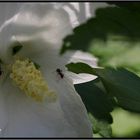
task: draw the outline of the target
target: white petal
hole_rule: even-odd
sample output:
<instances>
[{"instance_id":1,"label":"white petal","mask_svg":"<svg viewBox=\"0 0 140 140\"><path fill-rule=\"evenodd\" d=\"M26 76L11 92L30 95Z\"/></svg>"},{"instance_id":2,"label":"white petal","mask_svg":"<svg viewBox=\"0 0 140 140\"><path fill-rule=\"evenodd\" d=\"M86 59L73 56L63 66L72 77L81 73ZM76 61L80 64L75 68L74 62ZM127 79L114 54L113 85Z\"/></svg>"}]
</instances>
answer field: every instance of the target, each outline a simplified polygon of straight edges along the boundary
<instances>
[{"instance_id":1,"label":"white petal","mask_svg":"<svg viewBox=\"0 0 140 140\"><path fill-rule=\"evenodd\" d=\"M11 85L11 81L9 79L9 83L8 80L5 85L3 85L2 91L7 97L6 101L6 105L8 112L8 122L2 133L3 136L8 137L57 137L74 136L78 136L74 129L71 126L67 121L67 117L66 119L63 114L63 110L62 110L59 102L54 103L44 104L37 103L26 97L25 94L18 89ZM3 113L2 111L1 114Z\"/></svg>"},{"instance_id":2,"label":"white petal","mask_svg":"<svg viewBox=\"0 0 140 140\"><path fill-rule=\"evenodd\" d=\"M22 44L22 45L24 49L22 50L23 54L27 53L31 55L32 54L38 52L39 50L43 52L48 48L53 49L55 48L60 49L60 48L62 44L62 39L68 34L72 32L72 27L71 27L67 12L62 9L57 9L51 4L28 4L22 7L20 12L8 21L6 21L0 29L1 34L0 35L0 54L3 59L7 58L9 54L6 54L10 51L11 44L18 43ZM41 42L45 42L42 47Z\"/></svg>"},{"instance_id":3,"label":"white petal","mask_svg":"<svg viewBox=\"0 0 140 140\"><path fill-rule=\"evenodd\" d=\"M8 121L2 132L2 136L9 137L92 137L92 131L91 127L84 104L82 103L81 99L74 89L71 82L66 78L67 79L60 79L60 81L57 81L57 73L56 75L52 74L50 74L46 77L49 79L48 82L58 95L58 101L54 103L44 103L46 104L37 103L25 96L25 94L13 85L11 83L13 82L9 79L7 79L7 80L1 89L1 90L4 94L6 96L5 105L6 103L6 108L8 111ZM2 115L4 111L1 110Z\"/></svg>"},{"instance_id":4,"label":"white petal","mask_svg":"<svg viewBox=\"0 0 140 140\"><path fill-rule=\"evenodd\" d=\"M74 57L76 61L74 61L70 60L72 56L71 55L59 56L58 52L54 50L55 51L47 51L43 53L45 54L41 53L39 56L39 54L33 57L32 56L32 60L33 60L39 64L40 64L41 68L41 71L45 71L43 72L46 73L46 69L51 71L51 73L55 73L58 68L62 70L64 74L68 76L71 80L72 78L73 84L78 84L88 82L93 80L97 78L97 76L89 74L83 73L77 74L66 70L65 66L69 61L69 60L72 62L81 62L79 55L76 59L76 57ZM90 62L89 60L89 64L91 62L92 66L91 64L92 67L98 67L96 66L97 64L94 65L94 62L93 63L92 65L92 58ZM86 57L86 61L88 63L88 57ZM82 61L85 62L84 59L82 58ZM94 61L94 57L93 60Z\"/></svg>"},{"instance_id":5,"label":"white petal","mask_svg":"<svg viewBox=\"0 0 140 140\"><path fill-rule=\"evenodd\" d=\"M19 9L22 4L20 3L0 3L0 26L7 20L13 16Z\"/></svg>"},{"instance_id":6,"label":"white petal","mask_svg":"<svg viewBox=\"0 0 140 140\"><path fill-rule=\"evenodd\" d=\"M80 97L76 92L72 84L73 83L64 83L66 82L65 80L60 84L62 85L57 84L57 91L61 93L60 97L60 101L61 107L64 113L65 118L67 118L67 120L71 125L75 131L76 132L77 132L78 137L92 137L92 128L87 115L87 112L83 103ZM64 88L61 88L62 87Z\"/></svg>"},{"instance_id":7,"label":"white petal","mask_svg":"<svg viewBox=\"0 0 140 140\"><path fill-rule=\"evenodd\" d=\"M97 76L89 74L84 73L76 74L72 72L68 71L67 73L66 71L66 75L70 78L72 79L74 85L75 84L79 84L91 81L97 78Z\"/></svg>"},{"instance_id":8,"label":"white petal","mask_svg":"<svg viewBox=\"0 0 140 140\"><path fill-rule=\"evenodd\" d=\"M96 12L97 8L100 8L110 6L110 5L104 2L100 3L102 2L86 2L82 3L78 2L69 2L71 3L66 2L68 3L63 3L59 5L59 7L62 6L68 13L70 17L72 26L75 27L79 25L80 24L87 22L88 19L95 16L95 10Z\"/></svg>"},{"instance_id":9,"label":"white petal","mask_svg":"<svg viewBox=\"0 0 140 140\"><path fill-rule=\"evenodd\" d=\"M55 89L59 96L60 104L62 109L64 113L64 116L69 124L71 125L73 130L76 132L78 137L92 137L92 129L91 124L88 117L86 109L80 97L75 90L71 80L65 75L64 74L64 78L61 78L57 73L55 74L51 74L51 73L47 76L48 78L48 83L52 89Z\"/></svg>"},{"instance_id":10,"label":"white petal","mask_svg":"<svg viewBox=\"0 0 140 140\"><path fill-rule=\"evenodd\" d=\"M97 68L98 67L97 64L98 61L97 58L90 54L86 52L78 51L67 51L64 55L65 58L68 57L71 59L68 59L70 64L72 62L75 63L82 62L87 64L94 68Z\"/></svg>"},{"instance_id":11,"label":"white petal","mask_svg":"<svg viewBox=\"0 0 140 140\"><path fill-rule=\"evenodd\" d=\"M66 78L66 80L59 79L63 82L58 84L57 78L55 77L57 74L56 69L61 63L61 58L53 56L53 49L61 47L62 39L69 31L69 26L67 21L68 19L64 10L58 9L55 10L52 5L38 5L29 5L23 9L20 13L6 23L4 25L1 29L0 46L0 55L6 59L8 54L9 46L16 40L24 46L21 52L22 55L31 58L38 61L41 66L41 71L43 71L44 76L50 78L46 78L50 87L53 89L55 89L59 96L59 100L54 104L49 104L43 105L37 104L32 101L25 96L22 92L10 84L13 81L7 80L1 89L1 92L7 95L6 103L8 112L8 123L6 128L3 132L3 135L7 137L8 136L27 136L52 137L56 136L57 137L61 136L62 137L66 136L73 137L81 137L79 136L92 137L92 131L85 107L81 100L79 96L75 91L73 85L72 87L72 82L68 82ZM56 62L54 62L53 57L55 58ZM56 74L56 75L53 74L53 70ZM49 53L51 55L45 55Z\"/></svg>"},{"instance_id":12,"label":"white petal","mask_svg":"<svg viewBox=\"0 0 140 140\"><path fill-rule=\"evenodd\" d=\"M51 4L47 4L43 3L45 4L33 4L29 5L29 4L24 6L18 15L15 21L16 29L15 33L17 34L16 36L20 35L20 36L25 34L26 36L35 35L36 33L40 35L41 34L43 35L44 39L53 44L57 44L59 41L59 44L61 39L61 42L65 35L71 32L71 27L68 15L63 9L57 9ZM17 28L18 25L23 28Z\"/></svg>"},{"instance_id":13,"label":"white petal","mask_svg":"<svg viewBox=\"0 0 140 140\"><path fill-rule=\"evenodd\" d=\"M4 136L3 135L3 132L7 126L8 122L8 115L6 107L6 102L4 101L6 101L4 93L0 92L0 137Z\"/></svg>"},{"instance_id":14,"label":"white petal","mask_svg":"<svg viewBox=\"0 0 140 140\"><path fill-rule=\"evenodd\" d=\"M88 53L80 51L68 51L63 55L62 56L63 59L61 60L65 65L69 63L76 63L80 62L85 63L94 68L100 68L97 65L98 60L92 55ZM70 79L72 79L73 83L74 84L78 84L88 82L93 80L97 78L97 76L89 74L84 73L76 74L72 72L67 72L67 71L65 72ZM69 61L66 61L67 60Z\"/></svg>"}]
</instances>

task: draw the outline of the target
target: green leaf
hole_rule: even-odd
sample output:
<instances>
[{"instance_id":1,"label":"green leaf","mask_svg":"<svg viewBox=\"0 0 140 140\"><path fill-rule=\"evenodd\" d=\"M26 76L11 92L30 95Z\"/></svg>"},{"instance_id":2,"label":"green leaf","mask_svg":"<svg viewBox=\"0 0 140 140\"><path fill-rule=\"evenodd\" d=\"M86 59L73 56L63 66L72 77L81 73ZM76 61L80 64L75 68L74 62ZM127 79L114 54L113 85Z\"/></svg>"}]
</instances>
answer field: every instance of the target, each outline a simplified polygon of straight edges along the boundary
<instances>
[{"instance_id":1,"label":"green leaf","mask_svg":"<svg viewBox=\"0 0 140 140\"><path fill-rule=\"evenodd\" d=\"M112 98L111 98L104 92L93 83L95 82L87 82L87 83L76 85L75 84L75 88L81 97L88 111L89 112L96 118L101 121L103 121L107 122L112 123L112 118L110 114L110 113L113 109L114 105L113 103L114 103Z\"/></svg>"},{"instance_id":2,"label":"green leaf","mask_svg":"<svg viewBox=\"0 0 140 140\"><path fill-rule=\"evenodd\" d=\"M93 125L93 133L95 134L99 133L98 134L105 138L109 138L112 137L112 130L110 124L108 122L99 120L94 117L93 115L89 114L89 116Z\"/></svg>"},{"instance_id":3,"label":"green leaf","mask_svg":"<svg viewBox=\"0 0 140 140\"><path fill-rule=\"evenodd\" d=\"M122 3L118 2L106 2L109 4L113 4L120 7L125 8L128 10L130 10L132 12L140 12L140 4L139 3L134 1L135 2L131 2L128 1L124 2L120 2Z\"/></svg>"},{"instance_id":4,"label":"green leaf","mask_svg":"<svg viewBox=\"0 0 140 140\"><path fill-rule=\"evenodd\" d=\"M94 69L87 64L80 62L76 63L70 63L65 66L69 69L68 70L78 74L79 73L87 73L91 74L95 75L93 74L97 75L96 72L96 68Z\"/></svg>"},{"instance_id":5,"label":"green leaf","mask_svg":"<svg viewBox=\"0 0 140 140\"><path fill-rule=\"evenodd\" d=\"M115 97L117 104L125 109L136 112L140 112L140 78L136 75L129 71L122 68L115 70L116 69L107 68L106 69L97 71L97 72L103 83L108 93L109 93L114 97Z\"/></svg>"},{"instance_id":6,"label":"green leaf","mask_svg":"<svg viewBox=\"0 0 140 140\"><path fill-rule=\"evenodd\" d=\"M74 63L76 64L69 65L69 67L68 69L74 72L79 73L85 73L94 74L98 75L104 86L106 90L110 97L111 99L111 95L115 99L117 104L125 109L136 112L140 112L140 79L138 76L131 72L127 70L122 68L116 69L111 68L99 69L94 69L87 65L88 64L78 63ZM84 93L84 89L80 92L79 90L80 96L83 91ZM85 93L87 89L87 92L89 87L85 90ZM80 69L80 67L83 67L83 69ZM87 71L86 69L87 67ZM84 88L84 86L82 87Z\"/></svg>"}]
</instances>

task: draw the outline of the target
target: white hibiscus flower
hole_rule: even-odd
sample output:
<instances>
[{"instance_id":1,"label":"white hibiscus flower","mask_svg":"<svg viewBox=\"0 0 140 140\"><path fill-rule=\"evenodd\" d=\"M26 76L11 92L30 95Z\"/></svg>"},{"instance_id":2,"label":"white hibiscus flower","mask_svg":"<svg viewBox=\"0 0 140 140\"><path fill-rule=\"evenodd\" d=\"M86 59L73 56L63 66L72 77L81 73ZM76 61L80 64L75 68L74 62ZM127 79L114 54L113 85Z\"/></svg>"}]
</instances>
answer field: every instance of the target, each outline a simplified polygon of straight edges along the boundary
<instances>
[{"instance_id":1,"label":"white hibiscus flower","mask_svg":"<svg viewBox=\"0 0 140 140\"><path fill-rule=\"evenodd\" d=\"M92 80L97 77L94 76L83 74L81 79L81 75L77 75L67 71L65 67L66 64L73 61L75 62L79 61L88 63L92 66L96 66L96 59L86 53L80 52L76 52L67 53L63 56L59 56L59 50L62 44L62 39L68 34L72 32L72 30L67 13L61 8L56 8L51 4L25 4L16 15L2 25L0 29L0 69L1 74L0 79L0 133L2 137L92 137L92 130L85 107L81 99L74 89L73 83L80 83Z\"/></svg>"}]
</instances>

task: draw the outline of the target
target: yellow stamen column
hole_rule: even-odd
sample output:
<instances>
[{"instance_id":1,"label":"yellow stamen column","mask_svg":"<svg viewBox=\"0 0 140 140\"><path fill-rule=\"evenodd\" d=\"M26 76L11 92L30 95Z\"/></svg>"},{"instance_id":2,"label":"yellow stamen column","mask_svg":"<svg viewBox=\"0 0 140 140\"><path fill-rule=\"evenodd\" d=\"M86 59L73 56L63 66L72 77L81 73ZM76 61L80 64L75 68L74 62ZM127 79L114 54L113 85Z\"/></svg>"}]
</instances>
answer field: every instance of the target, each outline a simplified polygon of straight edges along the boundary
<instances>
[{"instance_id":1,"label":"yellow stamen column","mask_svg":"<svg viewBox=\"0 0 140 140\"><path fill-rule=\"evenodd\" d=\"M27 59L23 60L16 60L14 64L12 66L10 77L21 90L23 90L26 95L33 98L36 101L40 102L44 101L44 100L49 102L53 102L55 101L57 97L55 92L51 91L48 87L47 82L44 80L42 75L40 71L35 67L34 63L30 61Z\"/></svg>"}]
</instances>

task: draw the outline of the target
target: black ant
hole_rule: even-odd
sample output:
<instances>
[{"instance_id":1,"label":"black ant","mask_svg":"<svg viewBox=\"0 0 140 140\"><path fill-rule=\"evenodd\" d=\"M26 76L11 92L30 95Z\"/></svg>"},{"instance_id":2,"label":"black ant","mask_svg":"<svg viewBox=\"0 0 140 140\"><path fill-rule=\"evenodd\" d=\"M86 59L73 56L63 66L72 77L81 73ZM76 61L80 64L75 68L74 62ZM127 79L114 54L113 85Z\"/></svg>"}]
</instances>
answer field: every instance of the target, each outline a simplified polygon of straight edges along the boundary
<instances>
[{"instance_id":1,"label":"black ant","mask_svg":"<svg viewBox=\"0 0 140 140\"><path fill-rule=\"evenodd\" d=\"M64 78L64 74L63 74L61 69L57 68L56 71L60 76L62 80Z\"/></svg>"}]
</instances>

